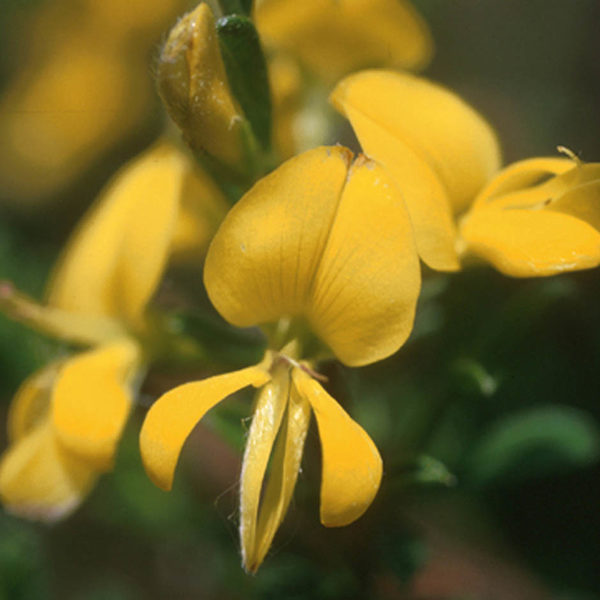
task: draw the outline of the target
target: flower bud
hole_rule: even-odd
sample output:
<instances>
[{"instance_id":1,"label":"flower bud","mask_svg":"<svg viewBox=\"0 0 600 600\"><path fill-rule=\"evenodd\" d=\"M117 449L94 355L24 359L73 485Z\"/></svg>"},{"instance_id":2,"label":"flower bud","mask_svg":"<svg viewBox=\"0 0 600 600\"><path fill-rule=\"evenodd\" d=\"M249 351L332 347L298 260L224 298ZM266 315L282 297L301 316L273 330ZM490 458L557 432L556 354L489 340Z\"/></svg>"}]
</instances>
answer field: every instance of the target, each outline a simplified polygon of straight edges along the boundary
<instances>
[{"instance_id":1,"label":"flower bud","mask_svg":"<svg viewBox=\"0 0 600 600\"><path fill-rule=\"evenodd\" d=\"M239 165L243 155L243 117L231 92L220 50L214 17L208 5L201 3L192 11L184 16L171 31L161 54L158 67L158 84L159 92L171 117L181 129L188 144L195 150L202 150L227 165Z\"/></svg>"}]
</instances>

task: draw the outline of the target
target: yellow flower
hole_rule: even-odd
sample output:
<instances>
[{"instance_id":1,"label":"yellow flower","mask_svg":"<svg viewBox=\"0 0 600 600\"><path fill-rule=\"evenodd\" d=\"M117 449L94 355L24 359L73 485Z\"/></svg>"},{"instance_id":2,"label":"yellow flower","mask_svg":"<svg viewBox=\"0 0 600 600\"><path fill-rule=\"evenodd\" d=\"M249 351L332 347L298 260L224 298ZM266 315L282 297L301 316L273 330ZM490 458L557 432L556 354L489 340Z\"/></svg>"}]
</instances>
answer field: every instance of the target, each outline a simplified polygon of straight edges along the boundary
<instances>
[{"instance_id":1,"label":"yellow flower","mask_svg":"<svg viewBox=\"0 0 600 600\"><path fill-rule=\"evenodd\" d=\"M131 408L133 389L143 373L149 350L144 343L151 334L144 313L164 270L183 190L189 190L190 166L185 156L168 144L160 143L124 169L106 189L72 238L51 279L45 304L41 306L4 283L0 289L0 306L11 315L47 333L90 349L51 364L29 378L16 395L10 409L9 428L10 446L0 460L0 498L9 511L35 519L52 520L65 515L80 503L100 473L111 468L118 441Z\"/></svg>"},{"instance_id":2,"label":"yellow flower","mask_svg":"<svg viewBox=\"0 0 600 600\"><path fill-rule=\"evenodd\" d=\"M274 128L274 142L282 157L289 157L297 151L310 148L330 137L328 116L323 107L331 84L352 71L371 66L400 68L417 70L427 65L433 53L433 42L427 25L410 3L403 0L265 0L255 1L254 20L268 54L271 86L273 94Z\"/></svg>"},{"instance_id":3,"label":"yellow flower","mask_svg":"<svg viewBox=\"0 0 600 600\"><path fill-rule=\"evenodd\" d=\"M583 164L574 157L570 159L560 158L537 158L521 161L507 167L481 191L470 210L460 222L460 234L464 245L463 252L486 260L504 274L517 277L546 276L568 271L591 268L600 265L600 163Z\"/></svg>"},{"instance_id":4,"label":"yellow flower","mask_svg":"<svg viewBox=\"0 0 600 600\"><path fill-rule=\"evenodd\" d=\"M321 522L328 527L349 524L364 513L378 490L382 471L380 455L366 433L319 384L314 362L322 355L332 353L347 366L365 365L391 355L402 345L411 330L420 283L419 265L407 211L396 187L382 168L361 156L353 164L351 152L341 147L321 147L289 160L259 182L231 210L211 243L205 265L205 285L212 303L227 321L241 327L260 325L270 334L270 348L261 364L178 387L159 398L148 413L140 435L142 458L152 480L163 489L170 489L179 455L187 437L206 412L227 396L248 385L259 388L242 467L240 499L240 529L243 565L249 572L258 569L287 510L295 485L311 411L315 414L322 445ZM261 503L261 492L267 464L275 443L272 468Z\"/></svg>"},{"instance_id":5,"label":"yellow flower","mask_svg":"<svg viewBox=\"0 0 600 600\"><path fill-rule=\"evenodd\" d=\"M133 138L148 121L153 104L154 88L148 64L149 55L164 29L188 2L184 0L60 0L36 5L32 17L16 24L13 30L15 50L10 54L19 60L15 74L0 98L0 184L3 200L32 203L56 195L99 160L121 140Z\"/></svg>"},{"instance_id":6,"label":"yellow flower","mask_svg":"<svg viewBox=\"0 0 600 600\"><path fill-rule=\"evenodd\" d=\"M454 214L460 212L471 202L475 195L500 166L500 151L494 132L481 116L457 96L444 88L422 78L390 71L371 70L351 75L340 82L330 97L335 107L349 119L365 153L385 166L402 191L414 225L419 253L424 262L433 269L453 271L459 268L458 256L455 248L456 234Z\"/></svg>"},{"instance_id":7,"label":"yellow flower","mask_svg":"<svg viewBox=\"0 0 600 600\"><path fill-rule=\"evenodd\" d=\"M459 258L475 255L488 261L502 272L515 276L539 276L596 266L600 259L597 200L600 170L597 164L584 165L565 159L537 158L517 163L497 174L500 167L500 148L493 130L477 112L452 92L425 79L397 72L373 70L351 75L339 83L330 97L334 106L348 118L366 154L383 165L401 189L413 222L419 253L424 262L434 269L450 271L460 268ZM456 220L461 214L459 232Z\"/></svg>"},{"instance_id":8,"label":"yellow flower","mask_svg":"<svg viewBox=\"0 0 600 600\"><path fill-rule=\"evenodd\" d=\"M306 69L323 80L331 82L352 71L369 66L385 66L412 69L422 68L429 62L433 49L432 39L426 24L410 3L405 0L305 0L301 2L294 0L259 0L255 3L254 16L257 27L266 46L296 57Z\"/></svg>"}]
</instances>

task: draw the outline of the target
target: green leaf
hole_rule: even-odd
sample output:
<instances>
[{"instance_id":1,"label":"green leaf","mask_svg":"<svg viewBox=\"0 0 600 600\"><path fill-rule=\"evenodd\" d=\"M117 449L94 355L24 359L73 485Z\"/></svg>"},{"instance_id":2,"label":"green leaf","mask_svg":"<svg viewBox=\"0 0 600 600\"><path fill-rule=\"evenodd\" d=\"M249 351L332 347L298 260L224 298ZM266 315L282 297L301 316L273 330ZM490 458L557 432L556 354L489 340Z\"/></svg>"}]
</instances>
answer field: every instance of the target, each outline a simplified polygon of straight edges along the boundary
<instances>
[{"instance_id":1,"label":"green leaf","mask_svg":"<svg viewBox=\"0 0 600 600\"><path fill-rule=\"evenodd\" d=\"M263 150L269 150L271 142L271 97L266 63L258 34L251 20L247 17L236 15L230 15L217 20L217 29L224 61L230 86L246 117L258 142Z\"/></svg>"},{"instance_id":2,"label":"green leaf","mask_svg":"<svg viewBox=\"0 0 600 600\"><path fill-rule=\"evenodd\" d=\"M554 405L521 411L504 417L497 421L482 436L479 443L468 458L466 479L478 486L503 481L513 482L527 478L544 476L586 466L598 459L600 455L600 431L590 415L574 408L560 405Z\"/></svg>"}]
</instances>

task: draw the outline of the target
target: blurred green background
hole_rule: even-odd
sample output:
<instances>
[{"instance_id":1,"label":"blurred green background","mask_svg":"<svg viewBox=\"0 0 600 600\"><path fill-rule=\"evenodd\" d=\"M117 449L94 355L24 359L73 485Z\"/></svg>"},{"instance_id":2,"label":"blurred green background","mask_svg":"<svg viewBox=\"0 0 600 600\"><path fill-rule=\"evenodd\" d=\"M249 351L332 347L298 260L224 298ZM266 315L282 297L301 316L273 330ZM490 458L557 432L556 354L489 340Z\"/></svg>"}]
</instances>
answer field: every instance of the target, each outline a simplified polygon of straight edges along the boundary
<instances>
[{"instance_id":1,"label":"blurred green background","mask_svg":"<svg viewBox=\"0 0 600 600\"><path fill-rule=\"evenodd\" d=\"M596 270L543 280L510 280L485 267L449 277L427 273L414 332L408 344L392 358L367 368L350 370L331 363L326 368L334 394L374 438L385 460L384 484L374 504L358 523L339 530L327 530L318 524L319 447L313 425L294 503L258 576L246 576L240 569L236 525L237 483L247 398L230 401L208 418L188 441L174 491L168 495L153 487L141 468L136 437L145 408L137 408L119 453L116 472L105 476L82 508L68 520L50 527L26 522L0 512L0 599L134 600L147 599L358 599L367 598L503 600L535 599L590 600L600 597L600 309L600 274ZM426 74L452 87L484 113L499 133L507 162L534 155L553 155L558 144L568 146L587 161L600 161L600 4L595 0L421 0L415 3L432 27L438 51ZM158 101L153 116L68 189L36 210L22 210L9 201L0 206L0 276L39 298L49 269L69 231L116 167L151 141L163 125ZM22 379L62 349L0 316L0 399L3 424L7 405ZM0 9L0 91L7 89L20 66L14 55L29 13L50 0L3 0ZM146 401L167 385L158 375L146 385Z\"/></svg>"}]
</instances>

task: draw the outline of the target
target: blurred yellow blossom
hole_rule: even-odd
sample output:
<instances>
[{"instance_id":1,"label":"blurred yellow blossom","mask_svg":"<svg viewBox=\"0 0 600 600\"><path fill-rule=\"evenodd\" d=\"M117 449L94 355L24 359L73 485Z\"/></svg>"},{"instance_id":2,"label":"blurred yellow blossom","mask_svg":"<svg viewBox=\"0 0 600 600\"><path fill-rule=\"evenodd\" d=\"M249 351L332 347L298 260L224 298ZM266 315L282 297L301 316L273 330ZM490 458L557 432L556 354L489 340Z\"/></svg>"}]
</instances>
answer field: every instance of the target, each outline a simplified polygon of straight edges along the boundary
<instances>
[{"instance_id":1,"label":"blurred yellow blossom","mask_svg":"<svg viewBox=\"0 0 600 600\"><path fill-rule=\"evenodd\" d=\"M427 25L410 3L405 0L306 0L299 2L292 0L258 0L255 4L254 16L261 36L267 48L286 53L297 58L307 71L328 82L333 82L351 71L375 65L409 69L419 69L427 65L432 55L433 43Z\"/></svg>"},{"instance_id":2,"label":"blurred yellow blossom","mask_svg":"<svg viewBox=\"0 0 600 600\"><path fill-rule=\"evenodd\" d=\"M390 71L370 70L351 75L339 83L330 97L334 106L348 118L366 154L384 165L402 191L410 213L421 258L432 268L447 271L459 269L459 258L474 255L486 260L504 273L515 276L539 276L596 266L600 259L600 240L597 204L600 169L597 164L585 165L569 159L536 158L516 163L497 173L500 167L500 148L494 131L478 113L454 93L425 79ZM458 232L456 218L463 214Z\"/></svg>"},{"instance_id":3,"label":"blurred yellow blossom","mask_svg":"<svg viewBox=\"0 0 600 600\"><path fill-rule=\"evenodd\" d=\"M109 185L73 236L57 266L50 283L45 304L41 305L19 293L7 282L0 288L0 307L11 316L55 337L90 349L53 363L29 378L13 400L9 422L10 446L0 460L0 497L8 510L32 518L50 520L63 516L79 504L99 474L111 468L118 441L132 405L132 394L152 353L150 328L145 317L145 309L159 282L167 260L183 192L193 190L189 183L191 172L187 157L168 143L161 142L126 167Z\"/></svg>"},{"instance_id":4,"label":"blurred yellow blossom","mask_svg":"<svg viewBox=\"0 0 600 600\"><path fill-rule=\"evenodd\" d=\"M2 199L14 203L29 204L52 197L61 192L87 169L103 158L120 141L133 137L152 115L154 88L149 65L153 47L164 29L189 2L185 0L160 0L122 2L114 0L59 0L36 6L34 14L20 23L13 41L13 55L20 56L19 66L0 99L0 186Z\"/></svg>"},{"instance_id":5,"label":"blurred yellow blossom","mask_svg":"<svg viewBox=\"0 0 600 600\"><path fill-rule=\"evenodd\" d=\"M349 367L368 364L391 355L402 345L411 331L420 284L420 271L409 216L395 184L381 167L361 156L352 163L352 153L343 147L321 147L289 160L259 182L232 208L213 240L205 264L205 284L212 303L226 320L239 327L259 325L267 332L271 345L260 365L178 386L157 400L148 413L140 435L142 458L152 480L163 489L170 489L179 455L186 438L206 412L226 397L246 386L259 388L242 467L240 498L240 533L244 568L252 572L259 567L287 510L295 486L311 411L315 414L322 446L321 522L327 526L343 526L362 516L378 490L382 473L381 457L368 435L320 385L315 361L332 354ZM263 480L274 444L272 469L262 497Z\"/></svg>"}]
</instances>

